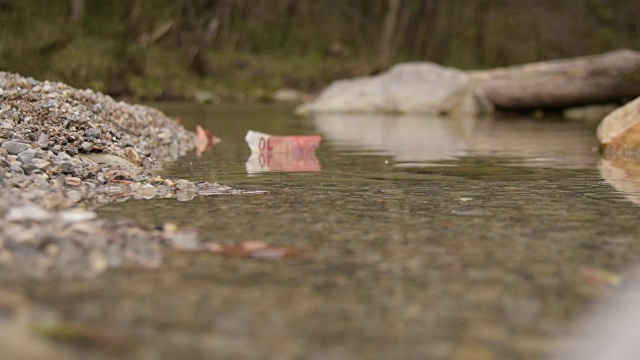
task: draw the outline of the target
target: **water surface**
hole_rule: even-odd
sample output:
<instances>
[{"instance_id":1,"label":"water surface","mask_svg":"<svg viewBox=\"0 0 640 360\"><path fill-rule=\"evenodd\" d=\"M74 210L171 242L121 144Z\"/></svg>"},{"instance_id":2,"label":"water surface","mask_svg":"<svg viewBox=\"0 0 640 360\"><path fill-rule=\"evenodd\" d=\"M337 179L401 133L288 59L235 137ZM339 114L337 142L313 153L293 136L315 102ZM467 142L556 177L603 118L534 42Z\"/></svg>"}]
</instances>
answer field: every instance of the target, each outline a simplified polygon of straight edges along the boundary
<instances>
[{"instance_id":1,"label":"water surface","mask_svg":"<svg viewBox=\"0 0 640 360\"><path fill-rule=\"evenodd\" d=\"M269 191L264 195L200 197L188 202L169 200L129 201L100 208L101 217L128 218L155 224L170 222L199 231L203 240L228 243L256 240L301 250L303 256L277 259L232 258L208 253L179 253L167 250L163 267L154 271L131 268L112 270L96 280L21 284L26 299L47 306L84 335L70 337L71 351L81 358L106 358L173 359L177 358L266 359L537 359L564 346L563 337L572 322L582 316L597 297L606 293L609 285L585 277L585 268L619 273L638 260L640 253L637 206L632 201L637 184L623 164L598 160L593 125L536 119L446 119L411 116L326 116L307 119L294 117L290 108L277 106L209 107L164 104L163 111L184 117L186 127L202 124L223 140L200 158L193 153L178 162L167 165L161 176L220 182L236 188ZM319 134L325 137L317 153L320 171L248 173L246 163L251 154L243 139L248 129L275 134Z\"/></svg>"}]
</instances>

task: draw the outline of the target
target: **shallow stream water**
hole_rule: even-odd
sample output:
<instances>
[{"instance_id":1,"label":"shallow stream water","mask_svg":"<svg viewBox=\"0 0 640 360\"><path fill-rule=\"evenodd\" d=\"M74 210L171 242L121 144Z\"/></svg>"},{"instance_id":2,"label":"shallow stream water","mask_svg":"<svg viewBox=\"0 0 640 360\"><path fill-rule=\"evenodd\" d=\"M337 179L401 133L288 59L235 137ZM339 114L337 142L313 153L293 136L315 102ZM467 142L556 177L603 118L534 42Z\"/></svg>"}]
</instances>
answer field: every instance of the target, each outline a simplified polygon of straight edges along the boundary
<instances>
[{"instance_id":1,"label":"shallow stream water","mask_svg":"<svg viewBox=\"0 0 640 360\"><path fill-rule=\"evenodd\" d=\"M204 106L161 104L161 108L170 115L181 116L189 129L200 123L223 140L199 157L194 153L164 168L161 176L211 181L246 190L268 190L268 194L199 197L187 202L163 199L108 204L97 211L101 217L132 219L151 224L172 223L199 231L203 241L226 243L259 241L300 250L301 256L266 259L222 256L206 252L168 252L160 269L123 268L112 270L94 280L38 282L10 285L30 304L27 317L54 317L59 324L56 331L22 339L14 329L8 331L26 343L67 354L68 358L195 359L536 359L566 348L565 336L572 323L586 314L596 299L611 292L614 277L640 260L640 238L637 183L629 164L599 159L593 124L519 118L499 119L445 119L410 116L351 116L295 117L288 106ZM324 138L315 159L252 159L243 135L250 129L273 134L320 134Z\"/></svg>"}]
</instances>

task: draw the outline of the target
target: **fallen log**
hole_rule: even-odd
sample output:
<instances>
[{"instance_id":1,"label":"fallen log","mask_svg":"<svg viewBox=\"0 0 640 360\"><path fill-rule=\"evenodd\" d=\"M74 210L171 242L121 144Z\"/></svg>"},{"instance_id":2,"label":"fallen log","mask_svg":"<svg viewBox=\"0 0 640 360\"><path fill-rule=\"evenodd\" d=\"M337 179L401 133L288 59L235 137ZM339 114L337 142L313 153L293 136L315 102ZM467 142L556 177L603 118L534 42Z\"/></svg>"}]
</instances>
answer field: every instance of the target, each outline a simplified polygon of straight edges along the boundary
<instances>
[{"instance_id":1,"label":"fallen log","mask_svg":"<svg viewBox=\"0 0 640 360\"><path fill-rule=\"evenodd\" d=\"M467 73L477 83L497 109L509 110L558 109L576 106L601 103L620 102L640 96L640 53L632 50L619 50L598 55L539 62L493 69L473 71Z\"/></svg>"}]
</instances>

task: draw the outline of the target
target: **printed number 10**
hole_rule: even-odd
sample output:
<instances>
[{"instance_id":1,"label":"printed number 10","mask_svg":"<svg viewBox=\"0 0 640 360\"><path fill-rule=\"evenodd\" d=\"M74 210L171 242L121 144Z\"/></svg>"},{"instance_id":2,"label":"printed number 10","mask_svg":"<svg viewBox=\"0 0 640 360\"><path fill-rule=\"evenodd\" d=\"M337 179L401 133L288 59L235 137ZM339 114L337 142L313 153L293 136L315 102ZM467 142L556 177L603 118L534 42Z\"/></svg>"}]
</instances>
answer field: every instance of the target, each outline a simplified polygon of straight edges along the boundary
<instances>
[{"instance_id":1,"label":"printed number 10","mask_svg":"<svg viewBox=\"0 0 640 360\"><path fill-rule=\"evenodd\" d=\"M269 151L273 150L273 148L270 141L272 139L265 139L264 137L260 137L259 142L259 150L262 151Z\"/></svg>"}]
</instances>

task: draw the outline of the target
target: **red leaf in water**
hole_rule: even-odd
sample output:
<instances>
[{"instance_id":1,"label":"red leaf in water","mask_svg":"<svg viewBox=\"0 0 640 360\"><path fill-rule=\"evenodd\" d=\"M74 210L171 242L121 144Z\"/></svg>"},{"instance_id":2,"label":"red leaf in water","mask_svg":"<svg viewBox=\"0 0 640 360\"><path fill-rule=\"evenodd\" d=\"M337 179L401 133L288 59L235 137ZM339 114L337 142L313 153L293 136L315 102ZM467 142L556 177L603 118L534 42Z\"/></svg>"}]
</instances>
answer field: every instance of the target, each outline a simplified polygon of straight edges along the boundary
<instances>
[{"instance_id":1,"label":"red leaf in water","mask_svg":"<svg viewBox=\"0 0 640 360\"><path fill-rule=\"evenodd\" d=\"M214 145L221 142L221 139L211 133L210 129L204 129L204 131L208 140L211 145Z\"/></svg>"},{"instance_id":2,"label":"red leaf in water","mask_svg":"<svg viewBox=\"0 0 640 360\"><path fill-rule=\"evenodd\" d=\"M177 116L179 117L176 117L175 121L176 119L176 121L179 125L183 125L184 121L182 117L181 116Z\"/></svg>"},{"instance_id":3,"label":"red leaf in water","mask_svg":"<svg viewBox=\"0 0 640 360\"><path fill-rule=\"evenodd\" d=\"M195 129L197 140L196 153L198 157L203 153L207 151L214 145L220 142L222 140L211 133L210 129L205 129L198 124Z\"/></svg>"}]
</instances>

